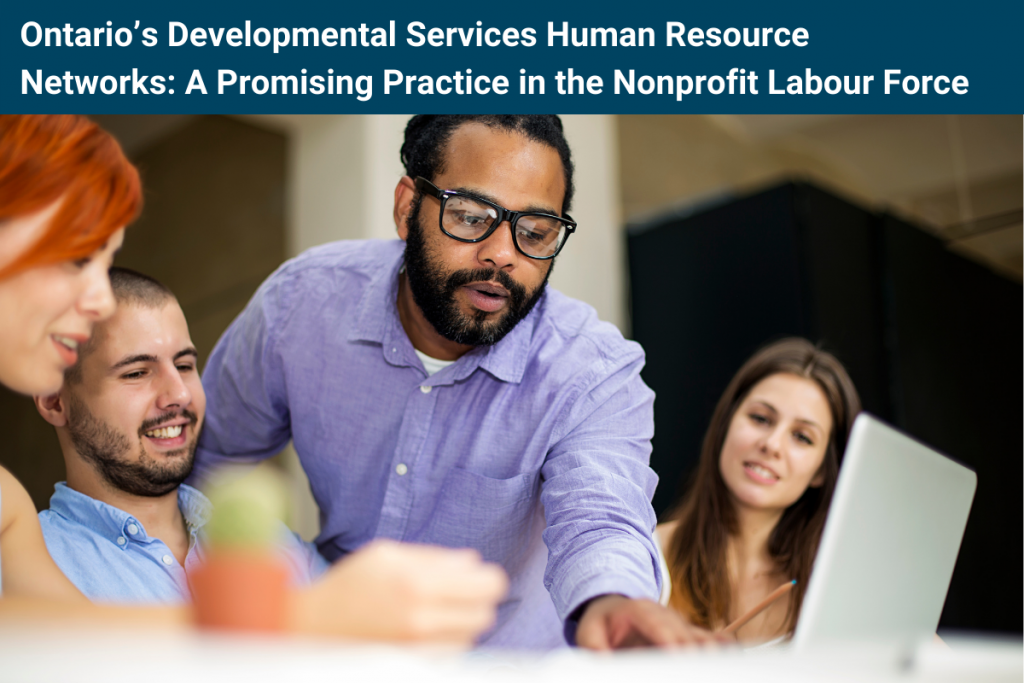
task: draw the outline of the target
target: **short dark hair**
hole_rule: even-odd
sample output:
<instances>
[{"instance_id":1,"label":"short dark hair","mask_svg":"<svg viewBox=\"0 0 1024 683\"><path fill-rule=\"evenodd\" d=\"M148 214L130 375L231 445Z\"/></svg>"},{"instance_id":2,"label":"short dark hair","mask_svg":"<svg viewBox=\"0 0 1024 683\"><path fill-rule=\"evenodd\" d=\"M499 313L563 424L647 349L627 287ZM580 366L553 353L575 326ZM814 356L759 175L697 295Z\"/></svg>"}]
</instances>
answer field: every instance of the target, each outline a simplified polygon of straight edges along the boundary
<instances>
[{"instance_id":1,"label":"short dark hair","mask_svg":"<svg viewBox=\"0 0 1024 683\"><path fill-rule=\"evenodd\" d=\"M169 300L177 300L169 288L154 278L130 269L116 266L110 269L109 274L112 291L118 304L134 304L149 307L161 306Z\"/></svg>"},{"instance_id":2,"label":"short dark hair","mask_svg":"<svg viewBox=\"0 0 1024 683\"><path fill-rule=\"evenodd\" d=\"M129 304L152 308L161 307L169 301L177 301L172 291L156 279L133 270L121 267L112 267L109 272L109 278L113 294L119 306ZM94 333L88 342L80 346L77 362L65 371L64 382L70 384L79 384L82 379L81 365L85 356L92 351L96 331L94 327Z\"/></svg>"},{"instance_id":3,"label":"short dark hair","mask_svg":"<svg viewBox=\"0 0 1024 683\"><path fill-rule=\"evenodd\" d=\"M563 167L565 183L565 192L561 212L566 213L570 210L574 192L573 179L574 168L569 147L564 135L562 122L557 115L416 115L410 119L405 129L404 140L400 154L407 175L413 178L421 176L431 181L444 170L445 158L445 148L455 130L466 123L477 122L502 131L519 133L529 139L549 146L559 154Z\"/></svg>"}]
</instances>

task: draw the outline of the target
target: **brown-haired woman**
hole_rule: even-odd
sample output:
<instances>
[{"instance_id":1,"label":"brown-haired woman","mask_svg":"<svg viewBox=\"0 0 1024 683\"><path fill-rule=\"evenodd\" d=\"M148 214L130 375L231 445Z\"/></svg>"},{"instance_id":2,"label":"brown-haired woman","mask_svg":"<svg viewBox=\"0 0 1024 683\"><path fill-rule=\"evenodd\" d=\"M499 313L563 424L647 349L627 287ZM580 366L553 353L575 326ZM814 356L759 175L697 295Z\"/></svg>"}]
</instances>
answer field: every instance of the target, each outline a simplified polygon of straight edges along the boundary
<instances>
[{"instance_id":1,"label":"brown-haired woman","mask_svg":"<svg viewBox=\"0 0 1024 683\"><path fill-rule=\"evenodd\" d=\"M697 625L717 631L748 611L780 585L795 579L795 588L735 633L741 642L762 642L794 632L851 425L861 406L856 389L839 360L803 339L789 338L762 348L741 367L718 402L703 442L700 461L684 498L657 532L666 558L672 585L668 603Z\"/></svg>"}]
</instances>

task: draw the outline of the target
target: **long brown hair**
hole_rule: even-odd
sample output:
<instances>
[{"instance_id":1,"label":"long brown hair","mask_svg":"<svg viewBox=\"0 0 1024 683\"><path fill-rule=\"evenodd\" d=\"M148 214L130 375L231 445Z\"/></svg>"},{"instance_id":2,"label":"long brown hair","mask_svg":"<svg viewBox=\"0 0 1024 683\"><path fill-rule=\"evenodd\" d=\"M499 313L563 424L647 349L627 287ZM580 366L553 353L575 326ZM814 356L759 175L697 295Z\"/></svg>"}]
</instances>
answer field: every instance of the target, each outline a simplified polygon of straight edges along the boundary
<instances>
[{"instance_id":1,"label":"long brown hair","mask_svg":"<svg viewBox=\"0 0 1024 683\"><path fill-rule=\"evenodd\" d=\"M768 549L780 572L797 580L786 619L786 628L790 633L795 627L838 474L839 465L853 420L860 410L860 401L854 386L842 365L835 357L801 338L787 338L764 347L748 360L735 375L717 404L703 442L699 464L689 484L687 493L670 518L679 522L668 546L667 558L672 584L672 606L685 614L697 625L712 629L724 625L729 615L731 598L730 583L726 565L727 536L736 532L736 516L719 469L720 454L731 422L736 410L754 386L769 376L782 373L800 376L816 382L829 402L833 424L822 467L824 482L821 487L808 488L798 500L785 511L769 538Z\"/></svg>"}]
</instances>

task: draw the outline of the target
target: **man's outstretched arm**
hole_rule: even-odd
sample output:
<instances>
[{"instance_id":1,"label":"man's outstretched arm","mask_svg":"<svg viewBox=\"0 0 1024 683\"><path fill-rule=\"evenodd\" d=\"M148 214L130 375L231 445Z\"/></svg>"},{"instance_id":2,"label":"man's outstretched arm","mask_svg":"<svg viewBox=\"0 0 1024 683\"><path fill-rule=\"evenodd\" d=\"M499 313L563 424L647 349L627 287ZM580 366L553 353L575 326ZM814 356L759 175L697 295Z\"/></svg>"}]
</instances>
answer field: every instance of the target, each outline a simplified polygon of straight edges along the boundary
<instances>
[{"instance_id":1,"label":"man's outstretched arm","mask_svg":"<svg viewBox=\"0 0 1024 683\"><path fill-rule=\"evenodd\" d=\"M707 643L714 639L710 634L689 624L676 613L656 603L660 590L657 548L652 535L656 520L650 503L658 478L648 466L653 432L653 392L640 380L641 357L609 370L592 369L597 379L570 404L564 423L572 427L550 452L544 467L542 497L548 524L544 537L550 553L545 581L560 617L566 621L566 636L584 648L605 649L643 645L666 646Z\"/></svg>"}]
</instances>

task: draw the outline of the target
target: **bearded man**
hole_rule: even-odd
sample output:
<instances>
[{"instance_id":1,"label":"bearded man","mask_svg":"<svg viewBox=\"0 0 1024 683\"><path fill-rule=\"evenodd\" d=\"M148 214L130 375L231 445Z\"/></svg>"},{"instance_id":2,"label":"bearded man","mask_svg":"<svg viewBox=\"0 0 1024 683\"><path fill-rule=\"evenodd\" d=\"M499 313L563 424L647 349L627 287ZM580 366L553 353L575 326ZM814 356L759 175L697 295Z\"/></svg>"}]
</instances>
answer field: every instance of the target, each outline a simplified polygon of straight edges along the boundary
<instances>
[{"instance_id":1,"label":"bearded man","mask_svg":"<svg viewBox=\"0 0 1024 683\"><path fill-rule=\"evenodd\" d=\"M206 402L197 367L197 353L191 342L185 317L173 294L158 281L127 269L113 268L109 277L118 308L113 317L98 325L75 366L68 370L61 393L35 399L40 414L56 427L67 469L67 482L57 483L49 508L39 514L48 551L68 578L90 599L111 602L186 602L191 599L187 576L202 558L200 536L209 514L209 503L201 492L182 483L191 473ZM307 585L326 570L328 564L313 548L282 527L279 544L296 585Z\"/></svg>"},{"instance_id":2,"label":"bearded man","mask_svg":"<svg viewBox=\"0 0 1024 683\"><path fill-rule=\"evenodd\" d=\"M545 287L555 259L577 227L569 215L573 192L572 158L557 116L415 116L408 123L401 153L406 172L395 189L394 218L400 240L339 242L314 248L282 266L265 283L215 347L202 379L211 403L197 458L198 470L236 460L250 461L271 456L292 440L321 511L320 552L333 561L377 538L477 549L485 559L503 565L510 578L510 592L499 608L497 626L479 642L490 646L547 649L573 642L598 649L642 643L671 644L709 639L655 602L661 582L650 501L658 478L648 466L653 428L653 394L640 378L644 352L586 305Z\"/></svg>"}]
</instances>

